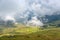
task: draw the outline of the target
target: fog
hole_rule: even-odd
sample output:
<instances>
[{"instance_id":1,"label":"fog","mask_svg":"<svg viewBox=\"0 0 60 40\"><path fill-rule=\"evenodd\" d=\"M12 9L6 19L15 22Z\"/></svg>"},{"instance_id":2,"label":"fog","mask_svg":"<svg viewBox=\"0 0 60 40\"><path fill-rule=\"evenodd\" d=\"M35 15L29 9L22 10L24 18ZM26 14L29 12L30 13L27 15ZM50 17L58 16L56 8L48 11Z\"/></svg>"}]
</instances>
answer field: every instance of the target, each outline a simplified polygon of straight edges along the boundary
<instances>
[{"instance_id":1,"label":"fog","mask_svg":"<svg viewBox=\"0 0 60 40\"><path fill-rule=\"evenodd\" d=\"M38 15L42 16L47 15L51 15L58 11L60 11L60 0L0 0L0 16L7 18L5 17L7 16L11 16L9 17L14 18L15 15L20 14L20 18L21 16L23 18L27 16L26 10L27 11L28 10L34 12L35 15L36 13L36 17ZM21 15L22 13L24 16Z\"/></svg>"}]
</instances>

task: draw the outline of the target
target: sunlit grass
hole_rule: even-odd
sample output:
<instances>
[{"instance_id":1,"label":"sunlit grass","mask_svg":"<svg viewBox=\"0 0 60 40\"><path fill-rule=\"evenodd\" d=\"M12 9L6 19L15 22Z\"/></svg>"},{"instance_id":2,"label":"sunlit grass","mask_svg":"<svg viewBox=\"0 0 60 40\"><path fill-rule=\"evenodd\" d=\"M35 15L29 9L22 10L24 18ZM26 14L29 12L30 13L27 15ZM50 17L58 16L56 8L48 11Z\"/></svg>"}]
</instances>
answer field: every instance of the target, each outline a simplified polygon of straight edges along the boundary
<instances>
[{"instance_id":1,"label":"sunlit grass","mask_svg":"<svg viewBox=\"0 0 60 40\"><path fill-rule=\"evenodd\" d=\"M41 30L40 28L40 30L26 35L27 34L22 35L16 34L17 35L12 35L8 34L1 37L0 36L0 40L60 40L60 28L50 28L52 29L47 29ZM29 28L24 28L19 31L18 29L19 33L21 31L25 32L24 31L29 30ZM33 31L36 29L35 27ZM29 31L30 32L26 32L27 33L31 32ZM32 31L31 28L30 30ZM25 30L23 30L23 29L24 29Z\"/></svg>"},{"instance_id":2,"label":"sunlit grass","mask_svg":"<svg viewBox=\"0 0 60 40\"><path fill-rule=\"evenodd\" d=\"M39 31L39 28L37 27L27 27L25 28L24 26L23 28L17 29L16 32L26 33L27 34Z\"/></svg>"},{"instance_id":3,"label":"sunlit grass","mask_svg":"<svg viewBox=\"0 0 60 40\"><path fill-rule=\"evenodd\" d=\"M21 24L19 25L19 24L15 26L17 27L11 28L6 28L4 29L2 34L0 34L0 40L60 40L60 28L51 28L41 29L40 27L32 26L26 26Z\"/></svg>"}]
</instances>

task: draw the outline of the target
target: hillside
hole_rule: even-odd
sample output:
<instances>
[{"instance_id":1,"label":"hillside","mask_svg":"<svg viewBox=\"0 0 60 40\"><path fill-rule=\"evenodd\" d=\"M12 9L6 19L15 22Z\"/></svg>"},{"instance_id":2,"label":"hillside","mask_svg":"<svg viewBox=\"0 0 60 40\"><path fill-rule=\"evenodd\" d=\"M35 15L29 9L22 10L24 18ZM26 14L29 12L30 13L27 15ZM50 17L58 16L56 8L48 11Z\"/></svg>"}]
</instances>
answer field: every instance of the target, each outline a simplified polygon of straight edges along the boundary
<instances>
[{"instance_id":1,"label":"hillside","mask_svg":"<svg viewBox=\"0 0 60 40\"><path fill-rule=\"evenodd\" d=\"M1 37L0 36L0 40L60 40L60 28L53 28L49 29L40 29L39 31L30 33L29 32L25 32L30 34L19 35L21 34L10 35L6 36L8 35L5 35Z\"/></svg>"},{"instance_id":2,"label":"hillside","mask_svg":"<svg viewBox=\"0 0 60 40\"><path fill-rule=\"evenodd\" d=\"M39 26L28 26L21 24L17 24L13 26L15 27L11 26L13 27L4 27L0 28L0 40L60 40L60 28L59 23L60 25L60 20L56 21L55 21L47 24L45 28L45 24L43 27Z\"/></svg>"}]
</instances>

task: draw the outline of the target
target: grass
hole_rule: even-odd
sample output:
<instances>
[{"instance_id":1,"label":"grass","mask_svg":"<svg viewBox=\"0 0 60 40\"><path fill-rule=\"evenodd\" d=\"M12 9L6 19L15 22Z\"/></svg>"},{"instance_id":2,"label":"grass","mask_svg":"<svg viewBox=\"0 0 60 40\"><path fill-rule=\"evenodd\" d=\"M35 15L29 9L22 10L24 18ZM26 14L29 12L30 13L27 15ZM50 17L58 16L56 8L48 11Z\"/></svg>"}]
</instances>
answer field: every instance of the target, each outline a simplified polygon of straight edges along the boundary
<instances>
[{"instance_id":1,"label":"grass","mask_svg":"<svg viewBox=\"0 0 60 40\"><path fill-rule=\"evenodd\" d=\"M19 35L19 34L16 34L12 36L12 35L9 35L7 36L7 35L0 37L0 40L60 40L60 28L43 29L42 31L41 29L38 31L35 30L36 28L24 28L20 30L18 29L18 31L17 32L23 31L22 32L29 33L29 34ZM37 32L29 33L31 31L32 32L32 31L36 31ZM28 30L28 32L25 31ZM32 29L32 30L31 30ZM30 30L30 31L29 30Z\"/></svg>"},{"instance_id":2,"label":"grass","mask_svg":"<svg viewBox=\"0 0 60 40\"><path fill-rule=\"evenodd\" d=\"M15 26L18 26L14 28L3 28L5 29L1 31L3 32L0 34L0 40L60 40L60 28L56 27L58 28L52 28L42 29L39 27L31 26L27 26L27 27L24 25L20 24L19 26L19 24Z\"/></svg>"},{"instance_id":3,"label":"grass","mask_svg":"<svg viewBox=\"0 0 60 40\"><path fill-rule=\"evenodd\" d=\"M39 28L37 27L25 27L27 28L24 27L22 28L14 30L17 32L29 34L32 33L39 31Z\"/></svg>"}]
</instances>

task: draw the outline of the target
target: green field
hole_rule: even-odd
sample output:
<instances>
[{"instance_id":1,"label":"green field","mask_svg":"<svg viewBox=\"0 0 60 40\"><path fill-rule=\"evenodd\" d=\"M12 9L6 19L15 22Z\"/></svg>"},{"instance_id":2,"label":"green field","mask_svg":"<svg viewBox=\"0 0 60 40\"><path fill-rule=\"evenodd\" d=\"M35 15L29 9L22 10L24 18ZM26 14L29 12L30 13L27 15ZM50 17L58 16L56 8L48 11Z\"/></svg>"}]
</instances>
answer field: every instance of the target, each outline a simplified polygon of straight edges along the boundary
<instances>
[{"instance_id":1,"label":"green field","mask_svg":"<svg viewBox=\"0 0 60 40\"><path fill-rule=\"evenodd\" d=\"M47 28L43 28L36 26L28 26L20 24L16 24L18 25L14 25L17 27L4 27L0 28L0 40L60 40L60 27L57 27L53 26L55 27L51 26Z\"/></svg>"},{"instance_id":2,"label":"green field","mask_svg":"<svg viewBox=\"0 0 60 40\"><path fill-rule=\"evenodd\" d=\"M60 28L51 28L45 29L41 29L38 27L25 27L22 25L21 24L22 27L13 28L5 29L4 28L4 33L2 34L0 34L0 40L60 40Z\"/></svg>"}]
</instances>

